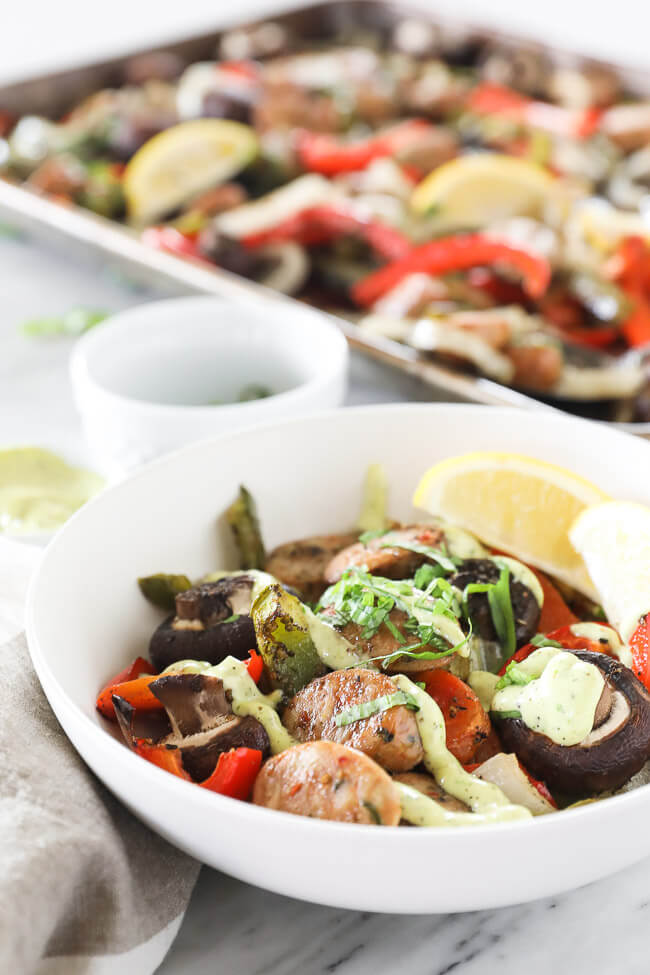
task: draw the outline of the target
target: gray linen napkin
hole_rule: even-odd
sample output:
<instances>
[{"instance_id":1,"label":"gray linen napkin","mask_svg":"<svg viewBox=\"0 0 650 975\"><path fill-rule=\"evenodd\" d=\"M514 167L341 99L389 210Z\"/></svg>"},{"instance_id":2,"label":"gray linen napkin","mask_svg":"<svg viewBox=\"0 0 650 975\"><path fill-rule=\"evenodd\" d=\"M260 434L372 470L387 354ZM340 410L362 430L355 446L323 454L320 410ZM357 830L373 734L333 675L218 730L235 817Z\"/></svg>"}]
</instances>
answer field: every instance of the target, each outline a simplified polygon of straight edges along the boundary
<instances>
[{"instance_id":1,"label":"gray linen napkin","mask_svg":"<svg viewBox=\"0 0 650 975\"><path fill-rule=\"evenodd\" d=\"M0 705L0 971L20 975L102 975L119 971L121 975L148 975L160 965L180 926L200 866L149 830L120 805L87 768L61 730L34 673L22 632L0 645L0 672L2 676L2 701ZM0 544L0 617L3 609L3 558L7 550Z\"/></svg>"}]
</instances>

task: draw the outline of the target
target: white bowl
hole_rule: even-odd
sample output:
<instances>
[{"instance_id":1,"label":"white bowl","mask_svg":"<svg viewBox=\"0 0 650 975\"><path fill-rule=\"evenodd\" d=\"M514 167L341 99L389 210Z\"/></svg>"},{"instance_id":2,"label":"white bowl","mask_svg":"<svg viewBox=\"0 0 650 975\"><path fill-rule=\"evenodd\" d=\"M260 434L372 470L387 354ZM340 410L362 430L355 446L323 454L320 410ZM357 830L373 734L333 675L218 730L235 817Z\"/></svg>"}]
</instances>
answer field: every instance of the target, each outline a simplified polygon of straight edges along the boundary
<instances>
[{"instance_id":1,"label":"white bowl","mask_svg":"<svg viewBox=\"0 0 650 975\"><path fill-rule=\"evenodd\" d=\"M179 571L195 576L234 562L221 515L243 482L256 497L268 546L309 534L346 529L357 517L363 473L370 462L382 462L391 483L390 511L396 518L412 518L411 493L420 474L432 463L459 452L491 448L531 454L577 471L613 495L650 501L650 451L643 441L587 422L549 414L444 404L367 407L335 411L235 434L192 446L162 459L105 492L75 515L51 543L32 583L27 606L27 630L32 659L51 705L72 742L92 769L131 810L162 835L197 858L243 880L283 894L344 908L401 913L449 912L490 908L563 892L609 874L650 853L650 786L589 806L520 823L450 829L384 828L311 820L260 808L213 794L178 779L140 759L109 734L93 708L97 691L108 678L145 649L159 615L140 596L134 578L158 571Z\"/></svg>"},{"instance_id":2,"label":"white bowl","mask_svg":"<svg viewBox=\"0 0 650 975\"><path fill-rule=\"evenodd\" d=\"M345 394L348 354L346 341L333 322L305 307L288 305L280 310L262 303L247 305L216 297L189 297L142 305L115 315L80 339L72 354L70 368L75 399L82 418L85 434L98 463L111 475L119 475L170 450L204 438L264 422L302 415L341 404ZM275 394L267 398L243 403L236 402L239 391L252 384L267 386ZM217 400L225 405L207 405Z\"/></svg>"}]
</instances>

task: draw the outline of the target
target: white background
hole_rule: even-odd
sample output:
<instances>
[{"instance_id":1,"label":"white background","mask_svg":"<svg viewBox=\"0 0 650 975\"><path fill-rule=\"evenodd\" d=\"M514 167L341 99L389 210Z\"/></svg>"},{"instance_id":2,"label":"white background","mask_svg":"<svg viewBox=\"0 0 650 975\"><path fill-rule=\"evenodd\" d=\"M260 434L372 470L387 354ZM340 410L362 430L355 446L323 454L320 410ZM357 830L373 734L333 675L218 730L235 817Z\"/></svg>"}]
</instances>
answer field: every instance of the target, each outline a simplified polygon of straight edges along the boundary
<instances>
[{"instance_id":1,"label":"white background","mask_svg":"<svg viewBox=\"0 0 650 975\"><path fill-rule=\"evenodd\" d=\"M83 63L98 56L124 52L171 38L185 36L270 11L300 5L292 0L217 0L86 0L0 0L0 79L27 77L49 68ZM416 6L548 41L560 47L578 49L587 54L599 55L650 69L650 3L646 0L410 0L410 7Z\"/></svg>"}]
</instances>

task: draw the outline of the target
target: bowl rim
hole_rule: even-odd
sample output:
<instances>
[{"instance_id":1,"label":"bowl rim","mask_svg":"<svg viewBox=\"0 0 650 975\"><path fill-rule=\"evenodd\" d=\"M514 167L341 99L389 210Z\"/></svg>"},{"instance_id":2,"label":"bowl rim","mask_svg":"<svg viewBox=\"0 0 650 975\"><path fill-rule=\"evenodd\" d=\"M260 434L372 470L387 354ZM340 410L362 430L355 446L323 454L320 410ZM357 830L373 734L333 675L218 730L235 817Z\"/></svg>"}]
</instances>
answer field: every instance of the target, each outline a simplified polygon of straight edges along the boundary
<instances>
[{"instance_id":1,"label":"bowl rim","mask_svg":"<svg viewBox=\"0 0 650 975\"><path fill-rule=\"evenodd\" d=\"M52 699L60 699L62 708L72 712L75 721L86 730L95 753L100 750L115 763L119 763L127 776L131 773L148 777L151 784L170 791L193 789L176 795L194 796L194 801L205 809L237 814L243 822L259 823L290 822L292 830L311 830L316 840L341 831L351 831L360 838L378 837L375 826L308 818L243 802L198 788L195 783L186 782L143 760L97 723L72 699L54 675L39 639L36 617L38 589L49 559L62 543L70 524L87 516L86 512L102 505L107 495L130 490L130 485L138 479L148 477L159 468L179 463L185 454L236 437L257 437L279 427L283 428L318 419L327 420L342 415L378 415L389 412L429 412L435 415L439 410L450 410L454 413L475 413L489 409L494 417L527 416L532 419L528 412L517 408L446 403L427 403L369 404L341 409L321 410L308 416L274 420L244 429L207 437L154 459L102 491L83 506L54 535L31 578L26 600L25 625L29 654L43 689L58 718L58 710ZM469 837L499 836L506 831L537 830L535 835L552 834L563 828L563 824L598 815L613 819L621 808L631 808L650 799L650 783L629 791L571 809L561 810L562 815L546 815L510 822L456 826L452 829L383 827L380 834L390 844L427 843L466 843ZM572 429L587 424L596 428L601 436L627 439L636 444L643 443L631 434L612 429L605 432L599 422L550 412L537 414L545 424Z\"/></svg>"},{"instance_id":2,"label":"bowl rim","mask_svg":"<svg viewBox=\"0 0 650 975\"><path fill-rule=\"evenodd\" d=\"M327 367L289 389L263 398L241 402L217 404L169 404L118 393L98 380L92 373L88 359L102 342L110 342L132 327L140 327L143 331L150 330L154 335L157 324L155 317L156 311L174 305L200 307L217 306L221 308L235 307L248 314L255 309L247 303L213 295L193 295L167 298L140 304L121 310L110 316L77 340L70 356L69 371L75 394L85 398L89 390L109 403L152 415L169 416L173 413L188 417L207 418L218 413L223 416L231 412L238 415L255 414L263 403L286 405L318 394L347 373L349 358L348 344L343 333L334 320L322 315L311 314L307 307L288 308L282 316L303 317L312 321L305 321L305 330L317 329L324 340L330 343L332 361ZM216 321L215 330L232 329L230 324ZM270 313L266 328L273 329L276 320ZM263 305L256 305L258 314L262 313Z\"/></svg>"}]
</instances>

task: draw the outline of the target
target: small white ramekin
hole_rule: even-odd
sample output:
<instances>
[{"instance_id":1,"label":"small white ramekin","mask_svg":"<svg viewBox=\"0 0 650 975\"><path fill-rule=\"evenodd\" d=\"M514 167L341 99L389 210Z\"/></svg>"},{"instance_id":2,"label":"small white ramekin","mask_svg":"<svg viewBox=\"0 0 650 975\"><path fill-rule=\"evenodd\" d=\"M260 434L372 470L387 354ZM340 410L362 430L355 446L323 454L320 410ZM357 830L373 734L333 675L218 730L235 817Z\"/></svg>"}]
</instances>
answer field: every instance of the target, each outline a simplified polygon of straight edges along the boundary
<instances>
[{"instance_id":1,"label":"small white ramekin","mask_svg":"<svg viewBox=\"0 0 650 975\"><path fill-rule=\"evenodd\" d=\"M75 399L91 451L104 471L114 478L172 449L213 435L340 405L345 395L348 360L347 342L334 323L305 307L271 303L246 305L216 297L187 297L145 304L112 316L78 341L71 356L70 371ZM274 391L267 399L206 406L215 400L236 398L239 389L257 383Z\"/></svg>"}]
</instances>

